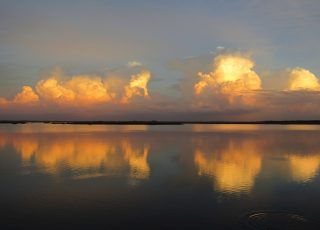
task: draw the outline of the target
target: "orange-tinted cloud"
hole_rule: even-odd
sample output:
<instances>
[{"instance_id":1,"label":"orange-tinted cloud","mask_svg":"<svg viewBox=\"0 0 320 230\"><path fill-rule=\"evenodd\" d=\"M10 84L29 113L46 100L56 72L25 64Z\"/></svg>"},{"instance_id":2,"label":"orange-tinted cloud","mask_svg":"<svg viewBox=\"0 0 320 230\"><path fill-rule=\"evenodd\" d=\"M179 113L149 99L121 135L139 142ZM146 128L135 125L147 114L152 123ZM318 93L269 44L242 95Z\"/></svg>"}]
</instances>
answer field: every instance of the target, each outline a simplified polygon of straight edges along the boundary
<instances>
[{"instance_id":1,"label":"orange-tinted cloud","mask_svg":"<svg viewBox=\"0 0 320 230\"><path fill-rule=\"evenodd\" d=\"M237 108L245 106L256 106L255 96L262 87L262 83L260 77L253 69L254 63L248 55L241 53L223 53L216 56L213 60L212 66L210 68L212 72L204 73L200 70L196 76L199 80L193 85L194 98L193 99L193 105L197 108L203 107L210 108L216 111L222 110L227 108L229 109L233 107Z\"/></svg>"},{"instance_id":2,"label":"orange-tinted cloud","mask_svg":"<svg viewBox=\"0 0 320 230\"><path fill-rule=\"evenodd\" d=\"M98 75L82 74L66 76L61 69L55 69L48 75L37 83L34 88L26 86L12 99L0 98L1 119L55 119L117 119L121 120L126 119L148 120L153 119L161 120L165 119L204 120L252 120L277 119L317 119L320 114L320 110L317 105L320 100L320 85L318 77L310 71L299 67L274 73L267 71L258 74L254 69L255 63L251 56L245 53L223 49L216 53L205 56L188 58L172 64L176 70L182 71L184 78L172 85L168 92L161 88L152 87L155 91L150 93L149 84L152 74L136 61L129 62L126 66L118 69L108 69L106 75ZM271 88L272 84L278 87Z\"/></svg>"},{"instance_id":3,"label":"orange-tinted cloud","mask_svg":"<svg viewBox=\"0 0 320 230\"><path fill-rule=\"evenodd\" d=\"M39 101L39 97L33 90L30 86L23 86L22 89L22 91L16 95L12 101L8 100L4 98L0 98L0 107L2 104L2 106L18 104L20 105L25 104L33 104Z\"/></svg>"},{"instance_id":4,"label":"orange-tinted cloud","mask_svg":"<svg viewBox=\"0 0 320 230\"><path fill-rule=\"evenodd\" d=\"M79 103L83 105L90 104L95 104L107 102L111 100L111 96L102 81L100 77L83 76L73 76L71 79L59 81L58 78L52 77L46 80L42 80L38 83L36 87L37 91L43 100L59 104L74 104Z\"/></svg>"},{"instance_id":5,"label":"orange-tinted cloud","mask_svg":"<svg viewBox=\"0 0 320 230\"><path fill-rule=\"evenodd\" d=\"M286 90L293 90L297 91L298 90L304 90L319 91L320 89L320 83L318 78L312 73L308 70L303 68L298 67L293 69L289 70L289 77Z\"/></svg>"},{"instance_id":6,"label":"orange-tinted cloud","mask_svg":"<svg viewBox=\"0 0 320 230\"><path fill-rule=\"evenodd\" d=\"M95 75L80 75L66 76L60 68L55 68L48 77L38 82L35 87L36 91L35 93L30 86L24 86L21 92L16 95L12 101L8 100L5 98L0 98L0 106L8 106L17 104L22 105L35 104L37 103L46 105L47 104L52 104L69 107L71 106L80 107L88 105L104 104L108 103L119 104L128 104L134 97L145 98L149 98L148 83L151 77L151 73L148 71L143 69L139 72L135 74L131 74L129 81L121 76L109 76L103 77ZM137 63L133 63L133 67L137 67Z\"/></svg>"},{"instance_id":7,"label":"orange-tinted cloud","mask_svg":"<svg viewBox=\"0 0 320 230\"><path fill-rule=\"evenodd\" d=\"M132 76L130 81L128 85L125 86L125 94L122 100L122 102L127 103L134 95L141 96L147 98L149 98L149 95L147 85L150 79L151 75L149 71L142 71L141 73Z\"/></svg>"},{"instance_id":8,"label":"orange-tinted cloud","mask_svg":"<svg viewBox=\"0 0 320 230\"><path fill-rule=\"evenodd\" d=\"M19 103L23 104L30 103L38 102L39 100L39 96L34 92L32 88L28 86L25 86L22 88L22 92L18 93L15 97L13 101L15 103Z\"/></svg>"},{"instance_id":9,"label":"orange-tinted cloud","mask_svg":"<svg viewBox=\"0 0 320 230\"><path fill-rule=\"evenodd\" d=\"M270 119L274 120L291 119L317 119L320 114L320 109L316 106L320 100L320 89L317 77L308 70L300 68L294 68L288 71L273 71L264 70L259 73L254 69L255 63L251 56L237 51L227 50L220 50L213 54L196 57L192 57L181 60L176 60L171 63L171 68L182 72L183 77L174 87L175 92L180 93L181 97L174 103L181 105L177 110L186 111L185 114L189 113L187 119L194 120L237 120L266 120Z\"/></svg>"},{"instance_id":10,"label":"orange-tinted cloud","mask_svg":"<svg viewBox=\"0 0 320 230\"><path fill-rule=\"evenodd\" d=\"M5 106L9 104L9 102L6 98L0 97L0 106Z\"/></svg>"},{"instance_id":11,"label":"orange-tinted cloud","mask_svg":"<svg viewBox=\"0 0 320 230\"><path fill-rule=\"evenodd\" d=\"M257 90L261 89L261 82L260 78L252 69L254 66L254 62L248 57L244 55L240 54L222 54L214 58L213 64L213 68L212 72L206 74L206 73L199 72L198 75L200 77L200 81L194 86L195 94L198 95L202 94L205 90L212 91L219 91L223 93L231 94L243 91L253 90Z\"/></svg>"}]
</instances>

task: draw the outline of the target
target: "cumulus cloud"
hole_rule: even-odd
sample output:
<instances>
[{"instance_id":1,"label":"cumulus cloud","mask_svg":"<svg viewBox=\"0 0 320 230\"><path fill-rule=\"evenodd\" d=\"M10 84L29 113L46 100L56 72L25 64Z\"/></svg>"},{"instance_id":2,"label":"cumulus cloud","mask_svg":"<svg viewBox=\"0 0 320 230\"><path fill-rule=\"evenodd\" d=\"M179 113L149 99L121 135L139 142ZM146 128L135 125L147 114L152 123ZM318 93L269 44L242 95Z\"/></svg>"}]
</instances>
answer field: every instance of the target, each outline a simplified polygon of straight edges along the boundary
<instances>
[{"instance_id":1,"label":"cumulus cloud","mask_svg":"<svg viewBox=\"0 0 320 230\"><path fill-rule=\"evenodd\" d=\"M18 103L23 103L21 104L28 103L33 103L39 101L39 97L33 90L30 86L25 86L22 88L22 92L18 93L15 97L13 101L13 102Z\"/></svg>"},{"instance_id":2,"label":"cumulus cloud","mask_svg":"<svg viewBox=\"0 0 320 230\"><path fill-rule=\"evenodd\" d=\"M59 80L55 77L51 77L47 79L42 80L38 83L36 87L37 91L43 100L44 100L59 104L69 104L80 103L81 105L88 104L94 104L106 102L110 101L112 98L107 89L103 83L101 77L94 77L83 75L75 76L67 80Z\"/></svg>"},{"instance_id":3,"label":"cumulus cloud","mask_svg":"<svg viewBox=\"0 0 320 230\"><path fill-rule=\"evenodd\" d=\"M137 62L129 62L127 66L109 70L104 74L68 74L56 67L52 72L36 83L34 87L24 86L21 92L11 99L0 98L1 118L7 117L11 119L13 115L22 114L18 111L24 111L24 115L29 114L32 119L39 119L34 115L46 113L46 119L54 119L58 117L73 119L87 119L148 120L152 119L165 120L248 120L283 119L318 119L320 112L318 105L320 98L320 85L318 77L309 70L299 67L274 72L270 71L262 71L258 73L255 69L255 62L250 54L226 49L220 49L216 52L201 56L171 61L170 67L181 74L181 78L177 82L169 80L175 90L173 97L163 89L150 90L149 85L152 73ZM161 87L171 88L166 85L161 85Z\"/></svg>"},{"instance_id":4,"label":"cumulus cloud","mask_svg":"<svg viewBox=\"0 0 320 230\"><path fill-rule=\"evenodd\" d=\"M192 105L196 108L207 108L215 111L232 110L232 109L241 110L245 109L252 110L252 106L255 106L255 96L258 91L262 89L262 82L258 74L253 69L255 64L248 54L237 52L231 52L227 51L221 51L217 54L213 54L213 56L209 62L209 65L204 65L202 71L201 69L194 74L193 78L197 80L193 84L193 88L191 89L193 93Z\"/></svg>"},{"instance_id":5,"label":"cumulus cloud","mask_svg":"<svg viewBox=\"0 0 320 230\"><path fill-rule=\"evenodd\" d=\"M288 80L287 86L286 90L296 90L294 91L301 90L313 90L317 91L320 90L320 84L319 80L313 73L308 70L303 68L298 67L293 69L288 70L289 79Z\"/></svg>"},{"instance_id":6,"label":"cumulus cloud","mask_svg":"<svg viewBox=\"0 0 320 230\"><path fill-rule=\"evenodd\" d=\"M216 56L213 62L213 71L209 73L205 73L199 72L198 75L200 77L200 81L194 86L195 94L198 95L202 93L207 89L213 91L219 90L223 93L229 93L231 94L235 92L250 90L257 90L261 89L261 82L260 78L252 69L254 66L254 62L248 57L241 54L223 54Z\"/></svg>"},{"instance_id":7,"label":"cumulus cloud","mask_svg":"<svg viewBox=\"0 0 320 230\"><path fill-rule=\"evenodd\" d=\"M320 114L320 110L317 105L320 100L319 82L317 77L307 69L299 68L286 69L277 71L269 70L260 70L259 73L255 70L255 62L252 57L247 53L225 49L206 55L171 62L172 69L180 71L182 77L178 83L176 89L181 93L180 103L185 108L183 118L188 113L189 117L197 117L201 120L257 120L280 119L316 119ZM184 111L181 107L179 111ZM197 119L190 118L192 121Z\"/></svg>"},{"instance_id":8,"label":"cumulus cloud","mask_svg":"<svg viewBox=\"0 0 320 230\"><path fill-rule=\"evenodd\" d=\"M16 95L12 101L8 100L5 98L0 98L0 106L7 106L11 104L33 104L39 101L39 97L33 90L30 86L23 86L22 89L22 91Z\"/></svg>"},{"instance_id":9,"label":"cumulus cloud","mask_svg":"<svg viewBox=\"0 0 320 230\"><path fill-rule=\"evenodd\" d=\"M80 107L101 104L106 104L110 103L115 104L129 104L135 97L144 98L149 98L148 83L151 77L151 73L147 70L141 69L140 72L131 75L129 79L124 78L121 76L106 76L102 77L97 75L76 75L66 76L61 68L55 68L46 78L39 81L35 87L35 91L29 86L25 86L22 88L22 92L18 93L11 101L5 98L0 98L0 105L5 106L10 106L16 104L24 105L37 103L42 105L51 104L62 106Z\"/></svg>"},{"instance_id":10,"label":"cumulus cloud","mask_svg":"<svg viewBox=\"0 0 320 230\"><path fill-rule=\"evenodd\" d=\"M143 71L136 75L134 75L132 76L130 81L128 85L125 86L125 94L122 100L122 102L126 103L135 95L141 96L147 98L149 98L149 95L147 85L150 79L151 74L150 73L149 71Z\"/></svg>"}]
</instances>

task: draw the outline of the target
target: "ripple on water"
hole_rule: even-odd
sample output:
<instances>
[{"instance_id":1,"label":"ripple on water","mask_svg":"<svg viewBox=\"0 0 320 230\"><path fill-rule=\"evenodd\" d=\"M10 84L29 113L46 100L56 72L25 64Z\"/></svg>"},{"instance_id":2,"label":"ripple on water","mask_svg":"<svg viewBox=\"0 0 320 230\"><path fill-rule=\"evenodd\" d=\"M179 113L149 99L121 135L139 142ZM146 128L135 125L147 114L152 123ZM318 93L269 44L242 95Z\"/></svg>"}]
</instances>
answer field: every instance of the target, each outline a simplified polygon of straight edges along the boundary
<instances>
[{"instance_id":1,"label":"ripple on water","mask_svg":"<svg viewBox=\"0 0 320 230\"><path fill-rule=\"evenodd\" d=\"M246 215L244 218L244 222L247 229L260 230L300 230L316 229L316 226L309 220L303 216L299 214L283 211L258 211Z\"/></svg>"}]
</instances>

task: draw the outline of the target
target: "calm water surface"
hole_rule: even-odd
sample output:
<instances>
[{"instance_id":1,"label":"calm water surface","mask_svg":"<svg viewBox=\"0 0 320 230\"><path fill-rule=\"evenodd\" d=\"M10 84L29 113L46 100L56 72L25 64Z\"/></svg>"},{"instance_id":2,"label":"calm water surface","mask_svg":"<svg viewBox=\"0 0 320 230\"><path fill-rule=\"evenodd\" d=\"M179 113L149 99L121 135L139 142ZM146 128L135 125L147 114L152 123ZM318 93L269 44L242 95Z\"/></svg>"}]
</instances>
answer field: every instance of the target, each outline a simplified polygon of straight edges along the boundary
<instances>
[{"instance_id":1,"label":"calm water surface","mask_svg":"<svg viewBox=\"0 0 320 230\"><path fill-rule=\"evenodd\" d=\"M320 126L290 125L286 126L268 125L194 125L172 126L109 126L27 124L23 125L0 125L0 229L320 229L320 179L319 175L320 159Z\"/></svg>"}]
</instances>

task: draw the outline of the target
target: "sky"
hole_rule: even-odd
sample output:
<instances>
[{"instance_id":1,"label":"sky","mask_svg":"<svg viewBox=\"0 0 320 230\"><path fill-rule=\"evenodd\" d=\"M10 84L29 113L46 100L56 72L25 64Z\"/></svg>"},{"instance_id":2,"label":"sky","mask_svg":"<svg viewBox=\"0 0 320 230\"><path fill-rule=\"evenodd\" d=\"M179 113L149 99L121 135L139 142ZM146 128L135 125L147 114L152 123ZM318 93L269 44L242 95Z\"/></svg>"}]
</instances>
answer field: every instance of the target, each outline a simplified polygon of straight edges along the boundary
<instances>
[{"instance_id":1,"label":"sky","mask_svg":"<svg viewBox=\"0 0 320 230\"><path fill-rule=\"evenodd\" d=\"M148 1L144 0L94 0L90 1L78 0L27 0L0 0L0 119L82 120L212 120L241 121L248 120L319 119L320 115L320 64L320 0L232 0L228 1L218 0L169 0Z\"/></svg>"}]
</instances>

